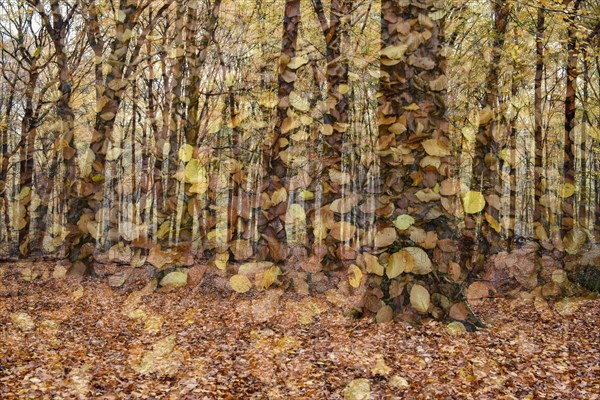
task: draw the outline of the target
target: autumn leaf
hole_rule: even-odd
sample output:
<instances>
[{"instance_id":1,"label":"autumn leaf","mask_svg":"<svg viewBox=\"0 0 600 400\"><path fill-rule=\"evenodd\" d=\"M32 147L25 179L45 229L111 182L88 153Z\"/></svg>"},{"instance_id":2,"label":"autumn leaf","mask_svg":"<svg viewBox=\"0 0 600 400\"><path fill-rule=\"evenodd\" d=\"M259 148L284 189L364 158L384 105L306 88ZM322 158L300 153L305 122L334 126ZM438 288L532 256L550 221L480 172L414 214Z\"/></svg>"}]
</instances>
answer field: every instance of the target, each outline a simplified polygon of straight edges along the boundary
<instances>
[{"instance_id":1,"label":"autumn leaf","mask_svg":"<svg viewBox=\"0 0 600 400\"><path fill-rule=\"evenodd\" d=\"M348 270L348 278L349 282L352 287L357 288L359 287L362 279L363 274L360 268L354 264L351 264Z\"/></svg>"},{"instance_id":2,"label":"autumn leaf","mask_svg":"<svg viewBox=\"0 0 600 400\"><path fill-rule=\"evenodd\" d=\"M484 197L481 192L473 191L469 191L463 195L463 204L465 213L474 214L478 213L484 209L486 203Z\"/></svg>"},{"instance_id":3,"label":"autumn leaf","mask_svg":"<svg viewBox=\"0 0 600 400\"><path fill-rule=\"evenodd\" d=\"M229 281L230 283L231 288L235 291L239 293L243 293L247 292L251 289L252 285L250 281L247 276L238 274L231 277Z\"/></svg>"},{"instance_id":4,"label":"autumn leaf","mask_svg":"<svg viewBox=\"0 0 600 400\"><path fill-rule=\"evenodd\" d=\"M411 288L410 295L410 302L413 307L418 311L425 314L428 310L430 305L430 295L428 290L424 287L420 285L416 284Z\"/></svg>"}]
</instances>

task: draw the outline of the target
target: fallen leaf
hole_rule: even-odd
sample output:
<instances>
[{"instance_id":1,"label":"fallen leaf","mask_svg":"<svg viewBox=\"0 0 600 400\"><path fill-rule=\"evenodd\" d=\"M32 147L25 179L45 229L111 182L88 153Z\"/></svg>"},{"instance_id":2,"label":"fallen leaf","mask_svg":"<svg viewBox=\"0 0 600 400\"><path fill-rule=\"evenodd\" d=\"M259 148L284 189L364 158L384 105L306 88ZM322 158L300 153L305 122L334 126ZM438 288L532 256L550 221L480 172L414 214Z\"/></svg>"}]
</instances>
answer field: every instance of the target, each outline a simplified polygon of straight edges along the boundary
<instances>
[{"instance_id":1,"label":"fallen leaf","mask_svg":"<svg viewBox=\"0 0 600 400\"><path fill-rule=\"evenodd\" d=\"M354 379L347 385L343 391L344 400L365 400L369 399L370 393L370 383L368 379L361 378L359 379Z\"/></svg>"},{"instance_id":2,"label":"fallen leaf","mask_svg":"<svg viewBox=\"0 0 600 400\"><path fill-rule=\"evenodd\" d=\"M231 288L235 291L239 293L243 293L247 292L251 289L252 285L250 280L249 280L247 276L238 274L236 275L235 275L230 278L230 282Z\"/></svg>"}]
</instances>

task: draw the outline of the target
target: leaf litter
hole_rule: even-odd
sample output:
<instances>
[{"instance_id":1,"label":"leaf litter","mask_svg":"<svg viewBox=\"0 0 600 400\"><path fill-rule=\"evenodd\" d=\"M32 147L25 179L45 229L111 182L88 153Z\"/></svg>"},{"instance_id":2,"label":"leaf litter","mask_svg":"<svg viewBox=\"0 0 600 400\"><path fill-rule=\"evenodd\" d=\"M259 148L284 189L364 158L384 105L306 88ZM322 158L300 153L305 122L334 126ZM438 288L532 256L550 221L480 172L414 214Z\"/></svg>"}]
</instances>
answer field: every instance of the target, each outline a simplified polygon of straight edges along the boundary
<instances>
[{"instance_id":1,"label":"leaf litter","mask_svg":"<svg viewBox=\"0 0 600 400\"><path fill-rule=\"evenodd\" d=\"M464 332L464 327L431 321L417 327L395 321L378 324L367 318L353 320L330 293L305 296L272 288L258 294L239 293L203 286L193 289L186 287L166 292L147 288L131 293L97 279L26 279L16 274L3 280L0 296L0 399L89 398L118 399L405 399L474 398L478 399L567 398L598 399L600 383L600 300L580 298L558 300L555 304L526 297L514 299L483 299L473 308L488 327L478 332Z\"/></svg>"}]
</instances>

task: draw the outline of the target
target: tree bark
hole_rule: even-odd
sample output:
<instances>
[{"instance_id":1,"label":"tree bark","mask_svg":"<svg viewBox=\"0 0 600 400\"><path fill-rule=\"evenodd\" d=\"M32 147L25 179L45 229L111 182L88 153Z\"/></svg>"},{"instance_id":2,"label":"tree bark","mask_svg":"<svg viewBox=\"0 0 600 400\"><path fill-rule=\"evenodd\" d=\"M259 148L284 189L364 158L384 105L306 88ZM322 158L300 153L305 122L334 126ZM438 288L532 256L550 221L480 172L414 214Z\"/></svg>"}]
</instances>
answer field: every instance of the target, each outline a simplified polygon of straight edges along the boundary
<instances>
[{"instance_id":1,"label":"tree bark","mask_svg":"<svg viewBox=\"0 0 600 400\"><path fill-rule=\"evenodd\" d=\"M392 310L402 314L402 318L412 320L426 314L443 319L449 309L431 304L424 310L410 300L412 291L425 289L429 294L442 293L454 302L459 299L458 286L439 279L443 273L458 268L458 275L463 276L456 261L459 252L456 216L460 207L458 181L454 176L456 159L452 149L446 110L447 83L445 57L441 54L443 38L443 21L433 21L428 16L444 7L443 2L432 3L425 0L403 5L396 1L388 0L382 3L381 26L382 51L379 106L378 110L379 128L378 150L380 156L382 184L379 197L378 218L378 229L370 250L371 255L380 255L378 262L387 266L385 270L371 267L370 281L363 305L370 311L377 312L380 320ZM408 40L416 34L425 39L415 43ZM394 264L400 267L394 272Z\"/></svg>"},{"instance_id":2,"label":"tree bark","mask_svg":"<svg viewBox=\"0 0 600 400\"><path fill-rule=\"evenodd\" d=\"M545 192L545 186L542 186L542 174L544 170L543 162L544 146L543 121L543 99L542 86L545 67L544 59L545 49L544 42L545 20L545 11L541 6L537 12L536 35L536 65L534 81L534 150L535 154L534 177L534 224L539 224L543 227L546 220L541 201L542 196Z\"/></svg>"},{"instance_id":3,"label":"tree bark","mask_svg":"<svg viewBox=\"0 0 600 400\"><path fill-rule=\"evenodd\" d=\"M499 196L501 192L497 189L498 181L499 156L502 144L499 140L499 133L502 132L503 108L499 94L501 65L500 65L509 21L510 5L508 1L502 0L493 3L493 15L494 19L491 33L492 37L491 50L492 54L488 72L485 81L485 94L481 103L482 114L491 113L492 117L481 121L476 138L474 154L472 165L471 190L482 193L486 199L486 206L483 211L475 215L470 215L466 217L467 228L474 241L478 242L479 246L478 253L484 255L497 252L506 246L499 234L500 219L498 210L489 203L491 196ZM475 233L478 218L481 222L481 236L478 241Z\"/></svg>"},{"instance_id":4,"label":"tree bark","mask_svg":"<svg viewBox=\"0 0 600 400\"><path fill-rule=\"evenodd\" d=\"M283 18L283 28L279 68L277 97L279 101L277 107L277 113L272 142L266 149L265 160L267 178L270 182L267 191L271 204L267 212L266 221L262 221L261 234L262 240L259 244L259 258L266 256L275 261L282 261L287 257L286 234L284 225L287 208L287 198L289 194L288 165L281 157L282 149L288 145L289 129L283 127L284 122L288 117L287 112L290 107L289 103L290 95L294 89L295 83L294 71L287 66L296 55L299 28L301 21L301 13L300 0L286 0ZM285 190L285 195L281 196L281 189Z\"/></svg>"},{"instance_id":5,"label":"tree bark","mask_svg":"<svg viewBox=\"0 0 600 400\"><path fill-rule=\"evenodd\" d=\"M578 47L576 17L582 0L574 0L572 9L568 11L567 46L565 102L564 127L564 155L563 174L565 184L575 185L575 173L574 130L576 123L576 96L577 92L576 81L579 75L578 67L579 53ZM574 225L574 220L575 214L574 210L575 204L574 202L575 194L563 200L562 231L563 237Z\"/></svg>"}]
</instances>

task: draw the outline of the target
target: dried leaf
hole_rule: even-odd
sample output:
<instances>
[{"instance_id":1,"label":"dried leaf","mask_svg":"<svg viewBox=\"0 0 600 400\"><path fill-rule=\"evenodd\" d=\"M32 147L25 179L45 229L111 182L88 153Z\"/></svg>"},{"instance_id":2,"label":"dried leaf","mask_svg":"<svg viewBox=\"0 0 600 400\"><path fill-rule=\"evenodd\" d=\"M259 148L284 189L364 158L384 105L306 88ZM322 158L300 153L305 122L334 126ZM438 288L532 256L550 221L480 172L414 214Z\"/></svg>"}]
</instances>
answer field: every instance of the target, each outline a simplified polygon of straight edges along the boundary
<instances>
[{"instance_id":1,"label":"dried leaf","mask_svg":"<svg viewBox=\"0 0 600 400\"><path fill-rule=\"evenodd\" d=\"M179 159L183 162L189 162L192 158L194 147L188 144L185 144L179 149L178 153Z\"/></svg>"},{"instance_id":2,"label":"dried leaf","mask_svg":"<svg viewBox=\"0 0 600 400\"><path fill-rule=\"evenodd\" d=\"M447 156L451 154L448 145L438 139L428 139L421 143L427 154L431 156L442 157Z\"/></svg>"},{"instance_id":3,"label":"dried leaf","mask_svg":"<svg viewBox=\"0 0 600 400\"><path fill-rule=\"evenodd\" d=\"M360 285L362 278L363 274L361 270L357 265L353 264L349 266L348 273L348 278L350 285L354 288L358 288Z\"/></svg>"},{"instance_id":4,"label":"dried leaf","mask_svg":"<svg viewBox=\"0 0 600 400\"><path fill-rule=\"evenodd\" d=\"M414 267L414 260L411 254L404 250L402 250L393 254L389 257L388 262L386 269L386 274L390 280L398 276L404 272L411 272Z\"/></svg>"},{"instance_id":5,"label":"dried leaf","mask_svg":"<svg viewBox=\"0 0 600 400\"><path fill-rule=\"evenodd\" d=\"M419 284L416 284L412 286L410 293L410 302L414 309L422 313L426 313L429 308L430 304L430 295L427 289Z\"/></svg>"},{"instance_id":6,"label":"dried leaf","mask_svg":"<svg viewBox=\"0 0 600 400\"><path fill-rule=\"evenodd\" d=\"M333 226L330 231L330 235L335 239L339 241L346 242L353 238L356 233L356 227L349 222L345 221L339 221L341 222L336 222Z\"/></svg>"},{"instance_id":7,"label":"dried leaf","mask_svg":"<svg viewBox=\"0 0 600 400\"><path fill-rule=\"evenodd\" d=\"M422 249L418 247L407 247L402 250L413 256L414 264L413 269L409 271L407 267L405 267L405 272L410 272L414 274L423 275L430 273L433 269L433 265L427 253ZM410 264L406 264L407 266Z\"/></svg>"},{"instance_id":8,"label":"dried leaf","mask_svg":"<svg viewBox=\"0 0 600 400\"><path fill-rule=\"evenodd\" d=\"M384 272L384 268L379 262L377 257L373 255L364 252L363 257L366 267L367 272L370 273L380 276L383 276Z\"/></svg>"},{"instance_id":9,"label":"dried leaf","mask_svg":"<svg viewBox=\"0 0 600 400\"><path fill-rule=\"evenodd\" d=\"M407 46L403 45L399 45L397 46L389 46L381 50L381 54L382 56L392 60L398 60L402 59L407 49Z\"/></svg>"},{"instance_id":10,"label":"dried leaf","mask_svg":"<svg viewBox=\"0 0 600 400\"><path fill-rule=\"evenodd\" d=\"M354 379L347 385L343 391L344 400L368 400L370 396L370 383L368 379L360 378L362 379Z\"/></svg>"},{"instance_id":11,"label":"dried leaf","mask_svg":"<svg viewBox=\"0 0 600 400\"><path fill-rule=\"evenodd\" d=\"M375 248L383 248L389 246L395 242L397 238L397 234L395 228L391 227L388 227L383 229L376 233L375 238Z\"/></svg>"},{"instance_id":12,"label":"dried leaf","mask_svg":"<svg viewBox=\"0 0 600 400\"><path fill-rule=\"evenodd\" d=\"M248 278L247 276L238 274L233 276L229 280L231 288L235 291L239 293L244 293L248 292L251 288L252 286L251 282Z\"/></svg>"},{"instance_id":13,"label":"dried leaf","mask_svg":"<svg viewBox=\"0 0 600 400\"><path fill-rule=\"evenodd\" d=\"M164 276L162 280L160 281L160 285L164 287L182 287L187 285L188 274L187 271L173 271Z\"/></svg>"}]
</instances>

